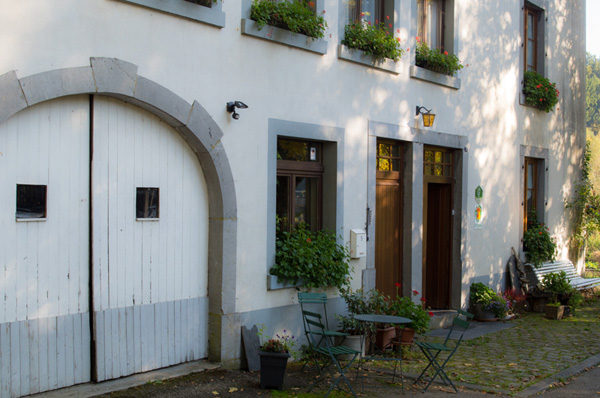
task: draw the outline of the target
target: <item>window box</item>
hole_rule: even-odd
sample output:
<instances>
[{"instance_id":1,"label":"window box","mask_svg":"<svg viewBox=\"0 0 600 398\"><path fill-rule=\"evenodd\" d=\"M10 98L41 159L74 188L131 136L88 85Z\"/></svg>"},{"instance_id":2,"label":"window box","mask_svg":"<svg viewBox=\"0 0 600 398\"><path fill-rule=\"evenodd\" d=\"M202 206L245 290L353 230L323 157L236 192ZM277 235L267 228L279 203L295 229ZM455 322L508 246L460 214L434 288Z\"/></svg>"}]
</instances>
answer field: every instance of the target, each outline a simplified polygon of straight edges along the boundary
<instances>
[{"instance_id":1,"label":"window box","mask_svg":"<svg viewBox=\"0 0 600 398\"><path fill-rule=\"evenodd\" d=\"M338 45L338 58L387 72L397 75L400 74L401 65L399 61L394 61L388 58L381 61L376 60L374 56L368 55L363 51L350 48L344 45Z\"/></svg>"},{"instance_id":2,"label":"window box","mask_svg":"<svg viewBox=\"0 0 600 398\"><path fill-rule=\"evenodd\" d=\"M160 0L117 0L122 2L139 5L148 8L164 12L170 14L183 17L191 20L204 23L222 28L225 26L225 14L222 10L222 5L219 3L213 4L209 7L184 0L172 0L168 1Z\"/></svg>"},{"instance_id":3,"label":"window box","mask_svg":"<svg viewBox=\"0 0 600 398\"><path fill-rule=\"evenodd\" d=\"M270 290L277 290L289 288L295 288L303 286L304 281L300 280L295 284L293 284L286 282L281 282L279 281L277 276L272 275L268 274L267 277L267 289Z\"/></svg>"},{"instance_id":4,"label":"window box","mask_svg":"<svg viewBox=\"0 0 600 398\"><path fill-rule=\"evenodd\" d=\"M410 77L421 80L458 90L461 86L461 81L459 78L432 71L424 68L419 67L415 65L410 65Z\"/></svg>"},{"instance_id":5,"label":"window box","mask_svg":"<svg viewBox=\"0 0 600 398\"><path fill-rule=\"evenodd\" d=\"M271 26L266 26L259 30L256 21L249 19L242 19L242 34L266 40L285 45L320 54L327 54L327 41L321 39L317 39L298 33L294 33L288 30Z\"/></svg>"}]
</instances>

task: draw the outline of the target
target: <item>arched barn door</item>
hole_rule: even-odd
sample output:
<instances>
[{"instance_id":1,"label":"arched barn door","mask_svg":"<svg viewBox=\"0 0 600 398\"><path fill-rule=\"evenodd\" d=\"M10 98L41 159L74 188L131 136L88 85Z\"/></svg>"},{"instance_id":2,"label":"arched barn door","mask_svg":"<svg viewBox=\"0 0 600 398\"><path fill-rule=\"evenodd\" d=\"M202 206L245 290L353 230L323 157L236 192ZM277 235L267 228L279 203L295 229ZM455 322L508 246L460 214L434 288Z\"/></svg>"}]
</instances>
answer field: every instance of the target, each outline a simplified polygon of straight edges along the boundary
<instances>
[{"instance_id":1,"label":"arched barn door","mask_svg":"<svg viewBox=\"0 0 600 398\"><path fill-rule=\"evenodd\" d=\"M18 113L0 126L0 228L3 237L0 244L0 397L27 395L93 380L105 380L206 357L208 353L208 195L205 181L197 157L177 132L152 114L117 99L85 95L61 98L32 106Z\"/></svg>"}]
</instances>

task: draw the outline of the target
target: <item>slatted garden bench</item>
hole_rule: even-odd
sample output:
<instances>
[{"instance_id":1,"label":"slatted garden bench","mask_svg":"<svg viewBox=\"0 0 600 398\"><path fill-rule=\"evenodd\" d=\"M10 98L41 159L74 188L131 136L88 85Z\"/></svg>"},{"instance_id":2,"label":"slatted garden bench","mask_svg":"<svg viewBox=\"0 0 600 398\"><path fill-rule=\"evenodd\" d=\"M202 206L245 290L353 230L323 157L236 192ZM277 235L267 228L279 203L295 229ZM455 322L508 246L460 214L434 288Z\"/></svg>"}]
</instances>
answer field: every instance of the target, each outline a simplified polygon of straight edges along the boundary
<instances>
[{"instance_id":1,"label":"slatted garden bench","mask_svg":"<svg viewBox=\"0 0 600 398\"><path fill-rule=\"evenodd\" d=\"M578 274L572 262L568 260L562 260L560 261L543 263L539 268L537 268L531 264L527 263L526 268L527 275L530 281L532 286L543 283L544 275L556 272L565 271L566 275L570 282L571 286L578 290L583 290L596 287L600 287L600 278L593 278L589 279L583 278Z\"/></svg>"}]
</instances>

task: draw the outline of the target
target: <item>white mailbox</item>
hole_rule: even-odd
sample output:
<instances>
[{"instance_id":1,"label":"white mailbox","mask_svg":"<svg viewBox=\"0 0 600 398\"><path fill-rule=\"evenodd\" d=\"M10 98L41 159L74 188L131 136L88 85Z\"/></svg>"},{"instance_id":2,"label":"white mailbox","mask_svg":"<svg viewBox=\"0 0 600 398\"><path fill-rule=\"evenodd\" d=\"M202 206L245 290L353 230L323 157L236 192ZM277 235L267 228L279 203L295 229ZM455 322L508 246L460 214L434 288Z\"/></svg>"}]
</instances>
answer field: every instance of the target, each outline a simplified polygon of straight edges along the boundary
<instances>
[{"instance_id":1,"label":"white mailbox","mask_svg":"<svg viewBox=\"0 0 600 398\"><path fill-rule=\"evenodd\" d=\"M366 256L366 231L359 229L351 229L350 234L350 258L360 258Z\"/></svg>"}]
</instances>

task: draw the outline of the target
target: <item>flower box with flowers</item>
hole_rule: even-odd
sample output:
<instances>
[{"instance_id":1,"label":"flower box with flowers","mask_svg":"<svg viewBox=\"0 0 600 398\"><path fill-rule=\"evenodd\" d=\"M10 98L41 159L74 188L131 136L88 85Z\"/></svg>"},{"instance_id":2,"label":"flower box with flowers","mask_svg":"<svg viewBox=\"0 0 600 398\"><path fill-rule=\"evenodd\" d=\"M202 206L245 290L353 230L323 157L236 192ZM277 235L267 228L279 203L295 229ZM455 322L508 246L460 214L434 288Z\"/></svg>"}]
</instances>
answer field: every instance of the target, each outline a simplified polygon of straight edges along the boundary
<instances>
[{"instance_id":1,"label":"flower box with flowers","mask_svg":"<svg viewBox=\"0 0 600 398\"><path fill-rule=\"evenodd\" d=\"M419 37L416 37L417 44L416 47L415 62L416 66L423 68L442 74L450 76L454 76L463 66L457 56L447 51L441 51L435 48L430 48L426 43L421 41Z\"/></svg>"},{"instance_id":2,"label":"flower box with flowers","mask_svg":"<svg viewBox=\"0 0 600 398\"><path fill-rule=\"evenodd\" d=\"M322 54L327 53L327 42L323 40L327 26L324 16L325 10L320 13L316 12L314 1L301 0L297 1L273 0L253 0L250 11L250 19L242 19L242 34L248 35L275 42Z\"/></svg>"},{"instance_id":3,"label":"flower box with flowers","mask_svg":"<svg viewBox=\"0 0 600 398\"><path fill-rule=\"evenodd\" d=\"M558 103L560 91L556 87L556 83L552 83L546 78L540 74L534 71L528 71L524 73L523 88L523 93L525 97L525 103L548 113L553 110Z\"/></svg>"},{"instance_id":4,"label":"flower box with flowers","mask_svg":"<svg viewBox=\"0 0 600 398\"><path fill-rule=\"evenodd\" d=\"M401 41L399 37L395 37L392 31L393 25L390 21L389 16L386 16L387 21L375 21L374 24L363 19L351 23L345 26L345 31L344 38L341 42L339 57L351 61L374 67L391 72L398 73L396 62L400 60L405 51L401 47ZM360 17L364 17L367 13L362 13ZM357 55L353 54L356 51Z\"/></svg>"}]
</instances>

